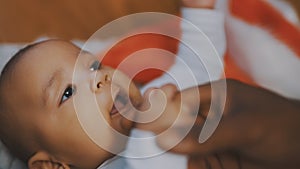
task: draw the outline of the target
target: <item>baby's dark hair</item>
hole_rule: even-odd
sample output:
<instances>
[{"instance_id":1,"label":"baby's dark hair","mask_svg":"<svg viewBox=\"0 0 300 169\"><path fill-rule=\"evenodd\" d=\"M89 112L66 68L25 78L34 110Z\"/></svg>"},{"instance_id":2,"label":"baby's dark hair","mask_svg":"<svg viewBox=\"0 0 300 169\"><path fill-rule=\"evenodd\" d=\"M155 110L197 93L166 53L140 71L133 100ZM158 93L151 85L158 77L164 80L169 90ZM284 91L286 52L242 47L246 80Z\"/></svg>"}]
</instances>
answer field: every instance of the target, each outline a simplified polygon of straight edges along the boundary
<instances>
[{"instance_id":1,"label":"baby's dark hair","mask_svg":"<svg viewBox=\"0 0 300 169\"><path fill-rule=\"evenodd\" d=\"M10 73L11 71L19 61L22 56L31 49L39 43L36 43L28 45L21 49L16 53L12 57L5 66L1 72L0 78L0 82L6 78L4 77L7 77Z\"/></svg>"},{"instance_id":2,"label":"baby's dark hair","mask_svg":"<svg viewBox=\"0 0 300 169\"><path fill-rule=\"evenodd\" d=\"M11 126L13 122L12 119L9 114L10 114L10 109L5 100L4 95L0 94L0 139L3 143L8 149L11 153L21 160L26 163L31 155L32 152L28 151L27 149L20 139L17 138L17 133L14 133L16 137L12 136L9 130L12 126ZM18 51L8 62L5 66L3 70L1 71L0 80L0 93L5 89L3 89L7 82L17 64L25 55L28 52L35 47L35 46L40 43L35 43L27 46Z\"/></svg>"}]
</instances>

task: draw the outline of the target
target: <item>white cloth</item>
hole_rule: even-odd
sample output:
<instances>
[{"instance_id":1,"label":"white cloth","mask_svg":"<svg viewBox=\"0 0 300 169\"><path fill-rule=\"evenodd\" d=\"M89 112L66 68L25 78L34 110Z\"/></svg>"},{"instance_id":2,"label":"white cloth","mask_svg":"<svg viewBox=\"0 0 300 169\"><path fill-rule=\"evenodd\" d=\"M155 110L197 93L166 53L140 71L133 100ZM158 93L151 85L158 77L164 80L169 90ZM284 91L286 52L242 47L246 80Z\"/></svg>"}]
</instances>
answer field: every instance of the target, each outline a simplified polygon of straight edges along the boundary
<instances>
[{"instance_id":1,"label":"white cloth","mask_svg":"<svg viewBox=\"0 0 300 169\"><path fill-rule=\"evenodd\" d=\"M24 164L9 153L5 146L4 146L1 141L0 144L0 169L24 169L26 168L25 164Z\"/></svg>"}]
</instances>

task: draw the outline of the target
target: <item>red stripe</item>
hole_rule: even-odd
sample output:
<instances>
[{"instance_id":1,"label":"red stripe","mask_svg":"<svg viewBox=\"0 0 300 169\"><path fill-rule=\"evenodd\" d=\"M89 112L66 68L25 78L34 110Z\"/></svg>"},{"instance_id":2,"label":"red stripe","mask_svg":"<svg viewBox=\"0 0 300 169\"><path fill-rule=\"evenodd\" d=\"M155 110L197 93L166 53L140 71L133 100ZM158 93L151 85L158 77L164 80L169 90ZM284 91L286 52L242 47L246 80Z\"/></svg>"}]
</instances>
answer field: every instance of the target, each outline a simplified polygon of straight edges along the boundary
<instances>
[{"instance_id":1,"label":"red stripe","mask_svg":"<svg viewBox=\"0 0 300 169\"><path fill-rule=\"evenodd\" d=\"M144 49L148 49L152 48L165 50L175 54L177 53L179 41L171 37L165 35L159 34L143 33L145 34L140 34L129 37L120 41L109 49L105 55L106 56L99 55L103 57L102 63L111 67L116 68L129 56L135 52L140 51ZM164 63L164 66L159 69L147 69L140 72L134 77L134 80L139 83L146 83L156 78L166 72L162 70L168 70L174 63L175 58L166 57L162 57L158 59L152 60L153 57L150 53L146 56L140 57L130 63L126 62L129 66L121 70L128 75L131 76L130 72L132 72L133 66L136 66L136 64L145 64L145 66L150 66L156 62ZM173 34L180 38L181 33L180 24L179 20L171 20L164 23L153 26L146 27L136 30L136 32L148 32L146 31L153 32L151 31L158 32L173 31ZM147 61L144 60L146 57Z\"/></svg>"},{"instance_id":2,"label":"red stripe","mask_svg":"<svg viewBox=\"0 0 300 169\"><path fill-rule=\"evenodd\" d=\"M257 25L267 30L273 34L276 38L281 40L285 44L296 54L299 59L300 57L300 31L298 27L294 25L284 18L281 13L267 2L263 0L231 0L230 7L231 13L235 16L253 25Z\"/></svg>"},{"instance_id":3,"label":"red stripe","mask_svg":"<svg viewBox=\"0 0 300 169\"><path fill-rule=\"evenodd\" d=\"M240 68L232 58L228 52L227 52L224 58L225 70L225 74L226 78L230 78L238 80L251 85L257 85L253 79L244 71Z\"/></svg>"}]
</instances>

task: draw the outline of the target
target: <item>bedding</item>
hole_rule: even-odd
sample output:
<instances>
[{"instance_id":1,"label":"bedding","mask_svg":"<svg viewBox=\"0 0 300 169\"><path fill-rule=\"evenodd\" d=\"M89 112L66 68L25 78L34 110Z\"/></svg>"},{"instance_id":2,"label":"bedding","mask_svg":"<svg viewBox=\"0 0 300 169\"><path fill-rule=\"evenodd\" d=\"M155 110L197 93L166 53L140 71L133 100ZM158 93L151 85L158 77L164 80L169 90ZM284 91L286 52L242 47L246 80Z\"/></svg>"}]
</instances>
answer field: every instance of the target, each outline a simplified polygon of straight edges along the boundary
<instances>
[{"instance_id":1,"label":"bedding","mask_svg":"<svg viewBox=\"0 0 300 169\"><path fill-rule=\"evenodd\" d=\"M1 141L0 143L0 169L27 169L27 168L24 163L23 163L14 157L10 154L2 143Z\"/></svg>"}]
</instances>

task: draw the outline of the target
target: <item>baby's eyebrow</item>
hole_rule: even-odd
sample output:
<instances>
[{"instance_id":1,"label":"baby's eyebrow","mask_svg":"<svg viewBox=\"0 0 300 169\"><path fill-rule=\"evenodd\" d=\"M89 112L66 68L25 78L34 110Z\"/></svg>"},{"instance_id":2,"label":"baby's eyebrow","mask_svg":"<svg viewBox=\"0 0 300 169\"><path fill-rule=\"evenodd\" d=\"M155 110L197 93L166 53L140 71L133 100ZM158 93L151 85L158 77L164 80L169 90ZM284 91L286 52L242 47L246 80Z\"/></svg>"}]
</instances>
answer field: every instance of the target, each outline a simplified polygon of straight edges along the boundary
<instances>
[{"instance_id":1,"label":"baby's eyebrow","mask_svg":"<svg viewBox=\"0 0 300 169\"><path fill-rule=\"evenodd\" d=\"M62 69L58 69L52 72L50 77L48 81L45 84L43 88L43 105L44 107L49 99L50 94L50 90L54 87L54 85L58 83L59 76L60 78L62 74Z\"/></svg>"}]
</instances>

